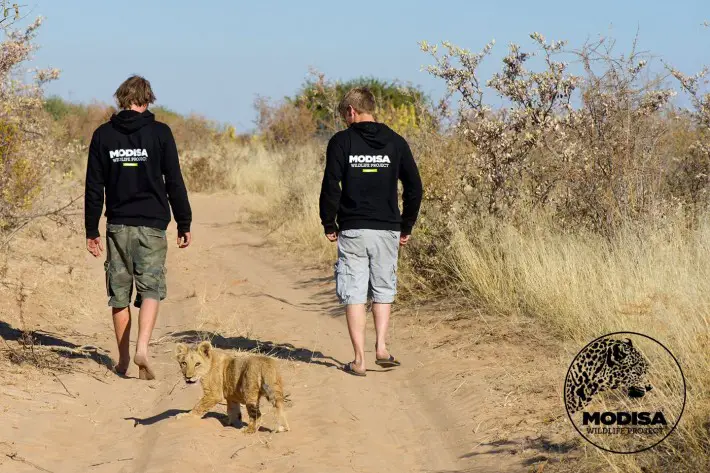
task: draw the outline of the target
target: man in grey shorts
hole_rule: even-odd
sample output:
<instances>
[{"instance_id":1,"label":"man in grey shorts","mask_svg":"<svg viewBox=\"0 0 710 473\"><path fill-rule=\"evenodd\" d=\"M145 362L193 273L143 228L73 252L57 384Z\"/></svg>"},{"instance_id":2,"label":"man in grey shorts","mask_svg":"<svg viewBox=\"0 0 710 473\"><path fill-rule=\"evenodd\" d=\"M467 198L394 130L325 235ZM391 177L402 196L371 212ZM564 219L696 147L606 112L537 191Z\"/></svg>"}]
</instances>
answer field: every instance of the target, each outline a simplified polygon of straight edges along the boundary
<instances>
[{"instance_id":1,"label":"man in grey shorts","mask_svg":"<svg viewBox=\"0 0 710 473\"><path fill-rule=\"evenodd\" d=\"M320 197L320 216L327 239L338 244L338 259L335 266L336 292L341 304L346 305L346 315L349 332L356 358L342 368L348 373L358 376L366 376L364 353L367 299L371 298L377 336L376 345L376 364L385 367L399 366L399 362L387 351L386 340L391 306L396 294L398 248L407 244L417 217L422 197L422 185L418 170L407 142L384 124L375 122L374 116L376 105L374 95L367 88L355 88L348 92L339 105L339 112L349 127L335 134L328 143L325 168ZM398 180L403 184L403 209L401 215L398 204Z\"/></svg>"}]
</instances>

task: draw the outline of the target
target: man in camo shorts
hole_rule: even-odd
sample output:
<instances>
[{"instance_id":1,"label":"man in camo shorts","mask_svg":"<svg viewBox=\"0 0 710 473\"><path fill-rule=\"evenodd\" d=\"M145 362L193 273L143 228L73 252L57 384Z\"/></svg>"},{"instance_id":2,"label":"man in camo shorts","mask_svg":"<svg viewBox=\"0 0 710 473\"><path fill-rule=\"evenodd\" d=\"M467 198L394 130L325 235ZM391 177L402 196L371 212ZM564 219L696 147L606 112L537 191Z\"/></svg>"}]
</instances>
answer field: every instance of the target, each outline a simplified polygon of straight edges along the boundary
<instances>
[{"instance_id":1,"label":"man in camo shorts","mask_svg":"<svg viewBox=\"0 0 710 473\"><path fill-rule=\"evenodd\" d=\"M374 116L376 105L374 95L367 88L355 88L348 92L339 105L339 111L349 127L335 134L328 143L325 168L320 197L320 216L327 238L338 244L338 259L335 266L336 292L341 303L345 305L348 328L356 359L342 367L345 372L358 376L366 376L364 353L367 299L371 298L376 331L376 364L383 367L400 366L399 362L387 350L386 339L391 307L396 294L398 247L408 244L417 217L422 197L422 185L416 164L406 141L384 124L375 122ZM398 180L403 184L403 209L401 215L398 204Z\"/></svg>"},{"instance_id":2,"label":"man in camo shorts","mask_svg":"<svg viewBox=\"0 0 710 473\"><path fill-rule=\"evenodd\" d=\"M129 352L131 321L130 305L135 282L136 294L134 305L139 308L139 327L134 362L138 366L140 379L154 379L155 375L149 363L148 346L156 320L160 301L166 297L165 262L167 250L166 229L171 219L170 208L174 213L178 229L178 248L187 248L191 242L191 210L179 163L176 145L170 128L165 124L156 121L154 115L146 109L155 99L150 83L142 77L132 76L117 89L115 96L121 111L95 131L90 144L86 178L85 201L85 225L88 251L96 257L100 257L104 248L99 232L99 222L106 193L106 223L107 257L105 264L107 294L109 299L119 352L119 360L115 368L118 374L125 375L131 361Z\"/></svg>"}]
</instances>

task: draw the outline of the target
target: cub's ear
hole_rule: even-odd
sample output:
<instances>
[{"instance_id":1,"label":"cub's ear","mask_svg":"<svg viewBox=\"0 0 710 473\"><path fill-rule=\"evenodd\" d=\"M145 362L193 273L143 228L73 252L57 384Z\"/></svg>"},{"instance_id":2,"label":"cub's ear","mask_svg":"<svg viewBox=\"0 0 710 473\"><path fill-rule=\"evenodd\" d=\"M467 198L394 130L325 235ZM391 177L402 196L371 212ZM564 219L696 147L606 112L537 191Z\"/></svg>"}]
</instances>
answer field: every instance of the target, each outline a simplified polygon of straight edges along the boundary
<instances>
[{"instance_id":1,"label":"cub's ear","mask_svg":"<svg viewBox=\"0 0 710 473\"><path fill-rule=\"evenodd\" d=\"M186 355L188 351L188 347L185 343L180 343L176 345L175 352L175 356L179 358L182 356Z\"/></svg>"},{"instance_id":2,"label":"cub's ear","mask_svg":"<svg viewBox=\"0 0 710 473\"><path fill-rule=\"evenodd\" d=\"M200 353L206 357L210 357L211 356L212 346L210 342L211 341L204 341L199 344L197 348Z\"/></svg>"}]
</instances>

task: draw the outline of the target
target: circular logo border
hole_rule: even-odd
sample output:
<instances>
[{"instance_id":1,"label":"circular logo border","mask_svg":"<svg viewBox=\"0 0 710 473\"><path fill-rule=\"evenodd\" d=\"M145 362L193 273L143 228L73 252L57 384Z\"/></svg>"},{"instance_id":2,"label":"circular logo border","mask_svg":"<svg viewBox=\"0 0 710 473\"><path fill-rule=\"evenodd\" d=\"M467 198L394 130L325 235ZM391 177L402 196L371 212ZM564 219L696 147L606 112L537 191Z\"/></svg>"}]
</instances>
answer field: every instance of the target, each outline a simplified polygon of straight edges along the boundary
<instances>
[{"instance_id":1,"label":"circular logo border","mask_svg":"<svg viewBox=\"0 0 710 473\"><path fill-rule=\"evenodd\" d=\"M636 332L626 331L620 331L603 335L591 341L581 349L573 359L567 371L564 384L563 395L564 405L569 419L576 431L588 442L594 446L609 453L620 454L637 454L648 450L658 445L671 435L681 421L684 411L687 399L687 391L686 380L681 365L671 351L663 344L654 338L647 335ZM571 370L579 355L592 344L602 339L621 334L629 334L639 336L651 340L659 345L671 356L678 368L683 382L683 404L677 420L675 424L666 435L654 444L639 450L629 452L612 450L602 447L591 440L584 435L577 426L567 408L567 385Z\"/></svg>"}]
</instances>

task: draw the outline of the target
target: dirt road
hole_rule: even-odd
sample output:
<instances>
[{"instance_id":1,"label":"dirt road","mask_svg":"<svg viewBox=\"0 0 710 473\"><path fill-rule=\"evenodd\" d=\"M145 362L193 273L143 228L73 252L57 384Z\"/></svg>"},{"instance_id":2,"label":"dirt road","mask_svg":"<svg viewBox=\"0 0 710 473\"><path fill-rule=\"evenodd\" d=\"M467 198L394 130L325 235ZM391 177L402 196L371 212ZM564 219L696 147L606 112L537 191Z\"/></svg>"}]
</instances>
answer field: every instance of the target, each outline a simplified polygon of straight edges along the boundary
<instances>
[{"instance_id":1,"label":"dirt road","mask_svg":"<svg viewBox=\"0 0 710 473\"><path fill-rule=\"evenodd\" d=\"M148 382L138 380L134 365L123 380L92 360L76 361L84 370L55 376L48 372L25 378L17 375L0 387L0 472L192 472L251 471L276 472L460 472L528 471L548 448L529 440L537 428L529 427L521 410L525 375L536 360L519 356L513 345L479 346L476 356L429 349L433 335L404 323L404 313L395 314L390 350L404 362L402 367L387 371L374 366L374 346L368 352L370 369L366 378L353 377L337 369L352 357L345 321L333 295L332 274L298 264L288 253L266 243L262 236L238 223L233 198L198 196L194 199L194 246L185 251L170 247L168 259L169 296L161 308L151 355L159 380ZM174 415L189 410L200 396L200 386L184 384L172 353L177 340L193 342L210 337L217 348L261 351L279 358L290 403L286 407L292 431L278 435L267 430L275 423L271 406L265 407L262 432L249 436L239 429L223 426L225 405L218 405L204 420L176 419ZM71 322L70 333L62 338L77 344L92 343L117 356L103 290L103 265L86 254L78 265L86 270L90 287L83 293L66 294L87 310ZM512 414L518 426L514 435L491 435ZM519 373L500 365L510 357L518 358ZM51 320L51 302L34 304L47 312L43 318ZM542 398L554 403L556 393L547 393ZM80 242L69 254L81 254ZM13 329L6 323L4 337ZM70 291L78 291L83 285L75 284ZM62 287L46 290L61 293Z\"/></svg>"}]
</instances>

